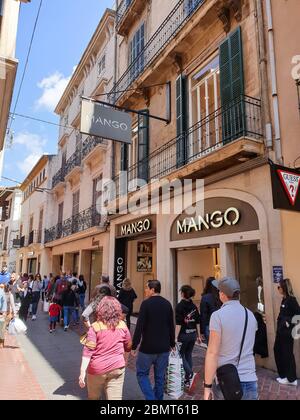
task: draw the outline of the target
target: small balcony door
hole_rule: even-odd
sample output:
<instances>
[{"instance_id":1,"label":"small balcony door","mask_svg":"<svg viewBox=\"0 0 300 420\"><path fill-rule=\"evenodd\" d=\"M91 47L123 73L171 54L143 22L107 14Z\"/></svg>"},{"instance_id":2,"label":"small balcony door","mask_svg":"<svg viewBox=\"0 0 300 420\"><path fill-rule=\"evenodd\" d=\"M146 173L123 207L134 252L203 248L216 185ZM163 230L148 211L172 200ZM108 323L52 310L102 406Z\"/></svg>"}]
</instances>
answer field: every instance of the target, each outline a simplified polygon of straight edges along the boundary
<instances>
[{"instance_id":1,"label":"small balcony door","mask_svg":"<svg viewBox=\"0 0 300 420\"><path fill-rule=\"evenodd\" d=\"M218 116L218 111L221 105L220 88L219 55L205 66L199 69L190 79L190 127L188 139L188 155L189 159L197 158L202 152L214 146L218 145L222 142L221 128L222 124L221 117Z\"/></svg>"}]
</instances>

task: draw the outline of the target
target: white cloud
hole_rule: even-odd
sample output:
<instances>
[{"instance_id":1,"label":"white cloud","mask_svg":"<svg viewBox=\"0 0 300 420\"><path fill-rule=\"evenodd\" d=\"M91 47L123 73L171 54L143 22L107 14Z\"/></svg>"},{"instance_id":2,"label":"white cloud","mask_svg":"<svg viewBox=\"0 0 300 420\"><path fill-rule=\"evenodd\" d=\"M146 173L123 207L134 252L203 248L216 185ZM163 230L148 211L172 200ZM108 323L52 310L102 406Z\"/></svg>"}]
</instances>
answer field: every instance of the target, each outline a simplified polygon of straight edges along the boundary
<instances>
[{"instance_id":1,"label":"white cloud","mask_svg":"<svg viewBox=\"0 0 300 420\"><path fill-rule=\"evenodd\" d=\"M56 72L40 81L37 86L44 91L41 96L35 103L36 109L45 109L49 111L53 112L59 101L66 87L70 80L71 76L65 78L64 75L57 71Z\"/></svg>"},{"instance_id":2,"label":"white cloud","mask_svg":"<svg viewBox=\"0 0 300 420\"><path fill-rule=\"evenodd\" d=\"M27 132L19 132L14 138L13 144L15 148L22 148L23 152L24 150L29 154L21 161L17 162L18 167L24 174L28 174L44 153L44 148L47 144L47 140L39 135Z\"/></svg>"}]
</instances>

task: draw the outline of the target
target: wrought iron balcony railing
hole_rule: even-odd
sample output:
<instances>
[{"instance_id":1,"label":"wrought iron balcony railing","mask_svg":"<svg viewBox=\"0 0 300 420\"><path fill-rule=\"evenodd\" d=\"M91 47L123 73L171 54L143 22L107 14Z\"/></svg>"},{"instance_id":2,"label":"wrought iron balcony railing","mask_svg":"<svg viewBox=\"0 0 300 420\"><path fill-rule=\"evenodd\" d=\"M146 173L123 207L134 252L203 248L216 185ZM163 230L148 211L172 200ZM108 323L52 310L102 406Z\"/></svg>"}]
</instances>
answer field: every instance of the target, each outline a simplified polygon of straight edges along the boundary
<instances>
[{"instance_id":1,"label":"wrought iron balcony railing","mask_svg":"<svg viewBox=\"0 0 300 420\"><path fill-rule=\"evenodd\" d=\"M147 182L155 179L159 179L196 160L207 155L239 138L248 137L256 139L261 139L263 135L261 115L261 100L245 96L234 101L226 107L222 107L197 123L179 136L173 139L161 147L150 154L148 158L141 161L129 168L125 177L118 175L115 179L116 194L113 194L112 198L119 197L135 190L139 187L138 180L143 180Z\"/></svg>"},{"instance_id":2,"label":"wrought iron balcony railing","mask_svg":"<svg viewBox=\"0 0 300 420\"><path fill-rule=\"evenodd\" d=\"M34 230L29 233L28 241L28 245L34 244L38 244L42 243L42 231L40 230Z\"/></svg>"},{"instance_id":3,"label":"wrought iron balcony railing","mask_svg":"<svg viewBox=\"0 0 300 420\"><path fill-rule=\"evenodd\" d=\"M64 182L65 176L65 167L62 167L55 175L52 179L52 188L55 188L60 182Z\"/></svg>"},{"instance_id":4,"label":"wrought iron balcony railing","mask_svg":"<svg viewBox=\"0 0 300 420\"><path fill-rule=\"evenodd\" d=\"M66 164L65 172L65 176L67 176L74 168L79 167L81 166L82 158L81 148L78 148L68 160Z\"/></svg>"},{"instance_id":5,"label":"wrought iron balcony railing","mask_svg":"<svg viewBox=\"0 0 300 420\"><path fill-rule=\"evenodd\" d=\"M77 233L82 232L93 227L101 226L102 218L98 212L96 206L93 206L67 219L62 223L60 223L53 227L49 229L45 230L45 243L53 242L54 241L71 235Z\"/></svg>"},{"instance_id":6,"label":"wrought iron balcony railing","mask_svg":"<svg viewBox=\"0 0 300 420\"><path fill-rule=\"evenodd\" d=\"M91 153L91 151L99 145L101 144L106 145L107 143L107 141L102 138L98 137L90 136L83 142L82 149L82 159L83 159Z\"/></svg>"},{"instance_id":7,"label":"wrought iron balcony railing","mask_svg":"<svg viewBox=\"0 0 300 420\"><path fill-rule=\"evenodd\" d=\"M22 236L20 240L20 248L22 248L26 246L27 246L27 238L26 236Z\"/></svg>"},{"instance_id":8,"label":"wrought iron balcony railing","mask_svg":"<svg viewBox=\"0 0 300 420\"><path fill-rule=\"evenodd\" d=\"M118 100L122 95L130 86L148 67L152 65L153 61L160 55L163 50L179 32L185 24L203 4L206 0L179 0L177 4L161 25L146 44L142 50L132 62L124 73L115 85L113 90L111 93L113 96L113 92L120 92L115 94L115 100ZM123 16L130 4L126 7L126 0L119 6L124 10Z\"/></svg>"},{"instance_id":9,"label":"wrought iron balcony railing","mask_svg":"<svg viewBox=\"0 0 300 420\"><path fill-rule=\"evenodd\" d=\"M116 15L117 21L117 27L118 27L123 18L127 12L132 2L132 0L122 0L118 7Z\"/></svg>"},{"instance_id":10,"label":"wrought iron balcony railing","mask_svg":"<svg viewBox=\"0 0 300 420\"><path fill-rule=\"evenodd\" d=\"M68 160L65 166L60 169L52 179L52 188L55 188L60 182L64 182L67 175L74 169L81 166L82 161L98 144L107 145L107 140L103 139L99 137L89 136Z\"/></svg>"}]
</instances>

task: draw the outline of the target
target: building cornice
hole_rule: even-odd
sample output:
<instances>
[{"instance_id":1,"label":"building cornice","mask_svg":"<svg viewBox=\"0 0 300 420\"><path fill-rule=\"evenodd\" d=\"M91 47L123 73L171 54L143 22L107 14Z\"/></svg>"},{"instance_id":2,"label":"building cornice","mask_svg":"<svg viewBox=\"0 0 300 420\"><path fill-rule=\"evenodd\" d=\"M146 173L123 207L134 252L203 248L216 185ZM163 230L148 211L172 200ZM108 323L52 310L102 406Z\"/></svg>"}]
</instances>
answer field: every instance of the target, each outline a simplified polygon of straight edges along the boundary
<instances>
[{"instance_id":1,"label":"building cornice","mask_svg":"<svg viewBox=\"0 0 300 420\"><path fill-rule=\"evenodd\" d=\"M116 12L110 9L106 9L106 10L84 53L62 96L58 104L55 109L55 113L59 115L63 114L69 103L69 98L72 93L73 89L77 89L82 81L86 76L86 67L89 63L92 57L96 58L99 52L99 45L103 44L103 42L107 41L109 34L109 26L113 29L115 22L115 18Z\"/></svg>"}]
</instances>

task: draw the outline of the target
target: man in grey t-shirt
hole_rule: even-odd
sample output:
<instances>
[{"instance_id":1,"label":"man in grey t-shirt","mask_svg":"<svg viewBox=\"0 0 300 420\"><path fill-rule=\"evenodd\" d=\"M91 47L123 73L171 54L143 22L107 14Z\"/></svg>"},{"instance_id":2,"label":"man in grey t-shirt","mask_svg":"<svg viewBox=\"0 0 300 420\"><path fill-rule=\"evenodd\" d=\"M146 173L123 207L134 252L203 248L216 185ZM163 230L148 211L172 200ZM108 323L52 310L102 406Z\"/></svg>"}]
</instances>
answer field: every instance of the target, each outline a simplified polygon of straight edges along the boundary
<instances>
[{"instance_id":1,"label":"man in grey t-shirt","mask_svg":"<svg viewBox=\"0 0 300 420\"><path fill-rule=\"evenodd\" d=\"M245 309L240 303L240 286L236 279L229 278L224 278L220 282L215 281L214 286L218 288L223 305L221 309L212 315L210 323L210 337L205 366L205 394L204 398L207 400L211 399L213 393L215 399L222 399L222 394L218 385L212 390L217 369L222 366L229 364L233 364L237 367L243 390L244 395L243 400L258 400L258 392L255 360L253 351L254 347L257 328L257 323L253 313L248 310L248 324L242 353L240 361L238 366L238 361L246 319Z\"/></svg>"}]
</instances>

